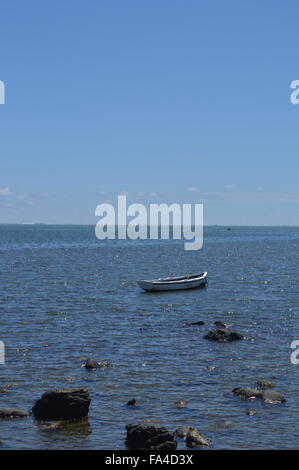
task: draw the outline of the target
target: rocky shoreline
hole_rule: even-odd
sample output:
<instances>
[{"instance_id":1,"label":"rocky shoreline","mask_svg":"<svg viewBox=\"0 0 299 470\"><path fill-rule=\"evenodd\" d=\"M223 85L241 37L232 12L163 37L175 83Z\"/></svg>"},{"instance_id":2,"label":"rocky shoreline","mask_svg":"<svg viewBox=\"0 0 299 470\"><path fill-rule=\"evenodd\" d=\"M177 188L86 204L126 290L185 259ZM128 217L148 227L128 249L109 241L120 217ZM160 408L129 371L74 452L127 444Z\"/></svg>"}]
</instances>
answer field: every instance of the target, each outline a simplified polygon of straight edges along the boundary
<instances>
[{"instance_id":1,"label":"rocky shoreline","mask_svg":"<svg viewBox=\"0 0 299 470\"><path fill-rule=\"evenodd\" d=\"M35 420L44 424L48 429L58 427L57 422L75 422L88 418L91 397L87 388L66 388L46 391L40 398L36 400L31 410L27 411L16 408L0 408L0 419L25 419L32 415ZM212 447L212 442L203 436L199 430L186 424L174 430L170 430L163 426L138 422L124 425L126 432L125 443L128 449L176 450L178 444L177 439L181 440L186 448L197 448ZM286 400L282 394L272 389L274 385L266 379L261 379L256 381L255 387L235 387L230 392L234 396L250 402L257 399L269 404L283 404ZM225 324L219 321L214 323L217 328L209 331L202 337L213 342L225 343L238 341L245 339L243 335L227 328ZM94 373L98 370L103 370L114 367L112 363L105 361L99 361L88 358L82 366L86 369L87 373ZM187 402L182 399L173 403L176 408L184 408L188 406ZM134 408L137 403L137 399L133 398L123 405ZM201 321L185 323L184 326L201 326L205 323ZM0 389L3 398L10 391L7 385ZM256 414L256 410L245 410L248 417ZM210 365L204 369L211 372L216 368Z\"/></svg>"}]
</instances>

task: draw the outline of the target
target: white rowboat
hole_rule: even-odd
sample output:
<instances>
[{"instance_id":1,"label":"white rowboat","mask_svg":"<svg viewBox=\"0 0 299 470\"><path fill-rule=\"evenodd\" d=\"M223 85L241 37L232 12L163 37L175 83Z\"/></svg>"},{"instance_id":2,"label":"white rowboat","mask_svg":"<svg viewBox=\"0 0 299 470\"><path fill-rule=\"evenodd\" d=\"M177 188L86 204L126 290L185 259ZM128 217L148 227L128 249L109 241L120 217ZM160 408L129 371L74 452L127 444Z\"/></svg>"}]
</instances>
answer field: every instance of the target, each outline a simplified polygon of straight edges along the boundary
<instances>
[{"instance_id":1,"label":"white rowboat","mask_svg":"<svg viewBox=\"0 0 299 470\"><path fill-rule=\"evenodd\" d=\"M199 274L186 276L162 278L150 280L141 280L137 281L137 285L143 289L147 291L163 291L176 290L189 289L201 287L205 287L207 280L207 272Z\"/></svg>"}]
</instances>

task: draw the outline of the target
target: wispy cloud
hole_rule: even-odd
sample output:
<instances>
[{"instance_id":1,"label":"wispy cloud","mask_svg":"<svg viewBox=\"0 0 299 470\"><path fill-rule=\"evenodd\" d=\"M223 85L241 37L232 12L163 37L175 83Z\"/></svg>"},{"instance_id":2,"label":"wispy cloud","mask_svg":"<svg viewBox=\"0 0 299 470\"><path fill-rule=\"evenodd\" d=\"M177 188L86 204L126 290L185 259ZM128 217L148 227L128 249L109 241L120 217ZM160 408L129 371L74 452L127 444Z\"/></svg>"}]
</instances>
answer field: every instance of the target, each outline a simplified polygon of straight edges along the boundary
<instances>
[{"instance_id":1,"label":"wispy cloud","mask_svg":"<svg viewBox=\"0 0 299 470\"><path fill-rule=\"evenodd\" d=\"M200 190L200 188L196 187L189 187L185 190L188 192L199 192Z\"/></svg>"},{"instance_id":2,"label":"wispy cloud","mask_svg":"<svg viewBox=\"0 0 299 470\"><path fill-rule=\"evenodd\" d=\"M1 188L0 189L0 196L8 196L12 194L12 193L8 187L3 187Z\"/></svg>"}]
</instances>

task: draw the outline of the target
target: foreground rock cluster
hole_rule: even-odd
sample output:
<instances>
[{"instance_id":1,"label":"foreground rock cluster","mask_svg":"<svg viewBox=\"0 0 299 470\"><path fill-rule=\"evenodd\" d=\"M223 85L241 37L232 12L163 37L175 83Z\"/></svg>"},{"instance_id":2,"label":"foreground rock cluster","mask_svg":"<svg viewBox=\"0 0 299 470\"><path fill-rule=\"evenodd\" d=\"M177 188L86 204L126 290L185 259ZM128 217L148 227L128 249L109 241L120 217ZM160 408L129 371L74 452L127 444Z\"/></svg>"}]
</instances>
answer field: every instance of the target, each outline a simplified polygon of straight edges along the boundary
<instances>
[{"instance_id":1,"label":"foreground rock cluster","mask_svg":"<svg viewBox=\"0 0 299 470\"><path fill-rule=\"evenodd\" d=\"M45 392L35 403L31 411L25 411L14 408L0 408L0 419L28 418L32 413L35 419L51 423L40 423L40 425L49 426L74 425L78 421L88 416L91 399L88 390L84 388L64 388ZM140 423L126 425L126 444L129 449L144 449L162 451L171 451L176 449L178 445L177 439L184 439L187 448L199 448L211 446L211 442L207 439L195 428L187 426L182 426L172 431L163 426L152 425ZM235 396L246 400L261 399L264 403L279 404L286 402L285 397L280 393L272 389L274 385L266 379L256 381L255 387L236 387L231 391ZM217 327L205 333L204 338L213 342L224 343L246 339L242 334L228 329L229 325L217 321L213 324ZM112 363L103 361L99 362L88 358L82 366L88 371L115 367ZM184 400L174 401L175 408L185 408L188 403ZM200 326L206 324L202 321L185 322L184 326ZM125 405L134 408L137 403L136 399L131 399ZM212 372L217 367L209 365L203 369ZM250 416L256 414L257 410L247 410L246 413ZM9 391L5 387L0 389L1 394L5 395Z\"/></svg>"},{"instance_id":2,"label":"foreground rock cluster","mask_svg":"<svg viewBox=\"0 0 299 470\"><path fill-rule=\"evenodd\" d=\"M145 424L130 424L126 426L127 436L126 444L129 449L158 450L165 450L169 451L177 449L177 443L176 436L185 440L187 448L209 446L212 444L208 440L201 435L197 429L186 426L180 427L174 432L162 426L149 425Z\"/></svg>"}]
</instances>

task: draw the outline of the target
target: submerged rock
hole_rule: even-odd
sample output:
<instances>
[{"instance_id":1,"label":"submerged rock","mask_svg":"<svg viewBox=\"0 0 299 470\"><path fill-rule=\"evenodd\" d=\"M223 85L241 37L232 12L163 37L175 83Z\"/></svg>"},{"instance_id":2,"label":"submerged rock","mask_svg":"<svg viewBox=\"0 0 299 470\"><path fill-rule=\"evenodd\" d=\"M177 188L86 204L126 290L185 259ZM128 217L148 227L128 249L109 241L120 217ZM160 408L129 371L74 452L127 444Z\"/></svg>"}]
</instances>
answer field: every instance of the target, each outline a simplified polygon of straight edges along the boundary
<instances>
[{"instance_id":1,"label":"submerged rock","mask_svg":"<svg viewBox=\"0 0 299 470\"><path fill-rule=\"evenodd\" d=\"M98 366L98 362L95 362L97 361L91 359L87 359L86 363L85 364L85 368L89 370L96 369Z\"/></svg>"},{"instance_id":2,"label":"submerged rock","mask_svg":"<svg viewBox=\"0 0 299 470\"><path fill-rule=\"evenodd\" d=\"M265 380L261 380L256 382L256 385L261 388L270 388L275 386L270 382Z\"/></svg>"},{"instance_id":3,"label":"submerged rock","mask_svg":"<svg viewBox=\"0 0 299 470\"><path fill-rule=\"evenodd\" d=\"M266 390L262 392L262 399L267 403L284 403L286 400L284 396L278 392L277 392L273 390Z\"/></svg>"},{"instance_id":4,"label":"submerged rock","mask_svg":"<svg viewBox=\"0 0 299 470\"><path fill-rule=\"evenodd\" d=\"M88 358L85 364L85 368L89 370L100 369L111 367L113 367L114 366L110 363L106 361L98 362L94 360Z\"/></svg>"},{"instance_id":5,"label":"submerged rock","mask_svg":"<svg viewBox=\"0 0 299 470\"><path fill-rule=\"evenodd\" d=\"M229 342L243 339L242 335L236 332L226 329L216 329L214 330L210 330L204 337L204 339L207 339L212 341L225 342Z\"/></svg>"},{"instance_id":6,"label":"submerged rock","mask_svg":"<svg viewBox=\"0 0 299 470\"><path fill-rule=\"evenodd\" d=\"M221 321L215 321L214 324L219 328L224 328L224 329L228 328L228 325L226 324Z\"/></svg>"},{"instance_id":7,"label":"submerged rock","mask_svg":"<svg viewBox=\"0 0 299 470\"><path fill-rule=\"evenodd\" d=\"M245 388L239 387L232 390L232 391L235 395L240 397L244 399L249 399L262 398L262 391L256 388L244 387Z\"/></svg>"},{"instance_id":8,"label":"submerged rock","mask_svg":"<svg viewBox=\"0 0 299 470\"><path fill-rule=\"evenodd\" d=\"M230 421L221 421L216 424L214 428L216 432L217 431L223 431L233 429L235 426L234 422Z\"/></svg>"},{"instance_id":9,"label":"submerged rock","mask_svg":"<svg viewBox=\"0 0 299 470\"><path fill-rule=\"evenodd\" d=\"M206 367L202 370L204 370L210 372L216 370L217 367L212 365L210 365Z\"/></svg>"},{"instance_id":10,"label":"submerged rock","mask_svg":"<svg viewBox=\"0 0 299 470\"><path fill-rule=\"evenodd\" d=\"M149 425L139 424L130 424L126 426L127 434L127 438L126 443L128 448L133 449L141 449L164 450L175 450L177 446L177 442L175 438L175 434L171 432L166 428L162 426Z\"/></svg>"},{"instance_id":11,"label":"submerged rock","mask_svg":"<svg viewBox=\"0 0 299 470\"><path fill-rule=\"evenodd\" d=\"M0 408L0 418L4 419L15 418L22 418L30 416L30 414L29 412L13 408Z\"/></svg>"},{"instance_id":12,"label":"submerged rock","mask_svg":"<svg viewBox=\"0 0 299 470\"><path fill-rule=\"evenodd\" d=\"M201 435L198 431L198 430L195 429L191 431L186 435L186 446L189 447L208 446L212 445L211 444L210 441L209 441Z\"/></svg>"},{"instance_id":13,"label":"submerged rock","mask_svg":"<svg viewBox=\"0 0 299 470\"><path fill-rule=\"evenodd\" d=\"M137 401L134 399L131 400L126 403L126 405L131 406L136 405Z\"/></svg>"},{"instance_id":14,"label":"submerged rock","mask_svg":"<svg viewBox=\"0 0 299 470\"><path fill-rule=\"evenodd\" d=\"M206 323L203 321L195 321L193 322L186 322L185 321L184 326L194 326L199 325L203 325Z\"/></svg>"},{"instance_id":15,"label":"submerged rock","mask_svg":"<svg viewBox=\"0 0 299 470\"><path fill-rule=\"evenodd\" d=\"M246 399L250 399L261 398L264 402L269 403L282 403L286 401L285 397L281 394L273 390L260 390L256 388L245 387L243 388L235 388L232 392L236 395L242 398Z\"/></svg>"},{"instance_id":16,"label":"submerged rock","mask_svg":"<svg viewBox=\"0 0 299 470\"><path fill-rule=\"evenodd\" d=\"M36 401L36 402L32 409L35 418L42 420L58 420L63 419L70 420L83 418L88 415L89 407L91 401L88 390L83 388L79 388L75 389L62 389L45 392L40 399Z\"/></svg>"},{"instance_id":17,"label":"submerged rock","mask_svg":"<svg viewBox=\"0 0 299 470\"><path fill-rule=\"evenodd\" d=\"M187 402L184 400L179 400L175 402L174 401L174 405L178 408L183 408L187 406Z\"/></svg>"}]
</instances>

